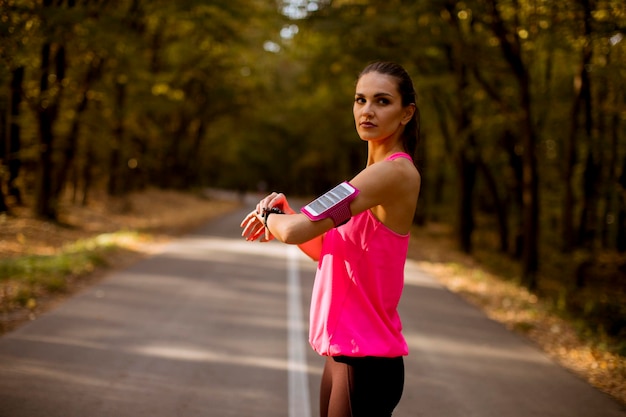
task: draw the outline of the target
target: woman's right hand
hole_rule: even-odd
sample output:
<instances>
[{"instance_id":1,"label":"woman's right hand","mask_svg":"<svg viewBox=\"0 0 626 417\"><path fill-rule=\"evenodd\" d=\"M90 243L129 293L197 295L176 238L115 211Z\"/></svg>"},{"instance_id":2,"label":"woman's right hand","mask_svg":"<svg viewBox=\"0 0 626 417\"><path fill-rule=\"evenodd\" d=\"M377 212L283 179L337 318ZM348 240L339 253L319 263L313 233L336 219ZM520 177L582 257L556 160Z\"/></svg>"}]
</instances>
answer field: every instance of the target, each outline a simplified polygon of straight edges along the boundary
<instances>
[{"instance_id":1,"label":"woman's right hand","mask_svg":"<svg viewBox=\"0 0 626 417\"><path fill-rule=\"evenodd\" d=\"M283 213L288 214L294 214L295 212L289 205L286 196L282 193L278 193L274 192L264 197L257 205L255 210L259 213L263 213L264 210L268 210L275 207L279 208Z\"/></svg>"}]
</instances>

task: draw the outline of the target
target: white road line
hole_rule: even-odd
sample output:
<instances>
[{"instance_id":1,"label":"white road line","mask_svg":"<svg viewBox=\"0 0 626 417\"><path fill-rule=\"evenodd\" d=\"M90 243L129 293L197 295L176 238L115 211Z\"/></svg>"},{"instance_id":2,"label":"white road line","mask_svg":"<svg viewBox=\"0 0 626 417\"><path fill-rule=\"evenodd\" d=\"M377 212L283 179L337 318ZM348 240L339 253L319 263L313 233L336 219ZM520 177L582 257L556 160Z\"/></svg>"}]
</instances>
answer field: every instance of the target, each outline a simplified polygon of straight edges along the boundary
<instances>
[{"instance_id":1,"label":"white road line","mask_svg":"<svg viewBox=\"0 0 626 417\"><path fill-rule=\"evenodd\" d=\"M298 262L299 250L296 246L289 246L287 250L287 303L288 325L288 387L289 417L311 417L305 346L305 329L303 323L299 268Z\"/></svg>"}]
</instances>

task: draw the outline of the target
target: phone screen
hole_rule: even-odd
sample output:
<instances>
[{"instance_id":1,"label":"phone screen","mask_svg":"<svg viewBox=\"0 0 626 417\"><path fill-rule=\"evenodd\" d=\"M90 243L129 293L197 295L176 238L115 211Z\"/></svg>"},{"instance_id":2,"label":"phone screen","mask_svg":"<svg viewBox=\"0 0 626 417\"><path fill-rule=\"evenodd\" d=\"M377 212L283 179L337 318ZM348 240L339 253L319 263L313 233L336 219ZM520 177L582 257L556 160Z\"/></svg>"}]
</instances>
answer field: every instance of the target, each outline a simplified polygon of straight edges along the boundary
<instances>
[{"instance_id":1,"label":"phone screen","mask_svg":"<svg viewBox=\"0 0 626 417\"><path fill-rule=\"evenodd\" d=\"M306 210L310 212L313 216L317 216L334 206L343 200L351 196L356 191L351 185L345 182L338 185L307 205Z\"/></svg>"}]
</instances>

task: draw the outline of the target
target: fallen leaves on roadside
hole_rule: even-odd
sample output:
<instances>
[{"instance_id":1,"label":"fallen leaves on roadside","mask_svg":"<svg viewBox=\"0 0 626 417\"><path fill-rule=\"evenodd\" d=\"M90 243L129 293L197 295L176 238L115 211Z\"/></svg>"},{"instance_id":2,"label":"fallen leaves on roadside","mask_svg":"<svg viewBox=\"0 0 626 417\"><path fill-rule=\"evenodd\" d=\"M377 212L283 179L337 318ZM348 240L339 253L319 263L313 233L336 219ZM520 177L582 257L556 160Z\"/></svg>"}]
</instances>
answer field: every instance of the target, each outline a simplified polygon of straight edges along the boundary
<instances>
[{"instance_id":1,"label":"fallen leaves on roadside","mask_svg":"<svg viewBox=\"0 0 626 417\"><path fill-rule=\"evenodd\" d=\"M524 287L486 272L474 259L454 249L450 242L442 238L443 231L433 233L415 233L411 245L411 256L417 260L420 267L432 275L451 291L459 294L471 303L483 310L488 317L505 325L508 329L524 335L560 364L585 379L591 384L626 404L626 358L607 351L587 340L583 340L578 334L573 324L557 316L535 295L527 291Z\"/></svg>"},{"instance_id":2,"label":"fallen leaves on roadside","mask_svg":"<svg viewBox=\"0 0 626 417\"><path fill-rule=\"evenodd\" d=\"M22 268L4 268L17 270L17 276L0 277L0 334L11 330L27 320L33 320L52 306L103 276L103 272L111 268L120 268L156 251L164 242L238 206L238 201L210 199L190 193L152 189L117 198L109 198L102 194L94 196L90 204L85 207L73 204L65 199L62 203L60 221L56 223L35 218L28 207L12 207L12 216L0 215L0 262L13 266L23 262ZM47 268L35 266L29 270L29 265L57 261L60 265L55 274L45 274L41 279L35 277L36 269ZM81 253L94 260L80 261ZM115 250L101 250L109 245Z\"/></svg>"}]
</instances>

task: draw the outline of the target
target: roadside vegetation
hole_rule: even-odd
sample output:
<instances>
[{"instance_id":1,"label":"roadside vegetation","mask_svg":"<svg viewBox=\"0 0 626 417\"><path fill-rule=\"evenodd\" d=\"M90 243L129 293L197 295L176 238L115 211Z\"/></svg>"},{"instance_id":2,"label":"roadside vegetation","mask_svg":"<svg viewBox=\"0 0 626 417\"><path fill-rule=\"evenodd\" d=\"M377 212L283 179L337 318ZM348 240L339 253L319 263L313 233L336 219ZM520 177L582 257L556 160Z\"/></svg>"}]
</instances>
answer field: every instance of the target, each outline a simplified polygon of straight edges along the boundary
<instances>
[{"instance_id":1,"label":"roadside vegetation","mask_svg":"<svg viewBox=\"0 0 626 417\"><path fill-rule=\"evenodd\" d=\"M482 310L492 319L501 323L511 330L529 339L556 361L593 385L617 399L626 405L626 360L624 339L606 331L596 317L572 308L571 303L563 300L569 290L559 287L559 280L551 277L552 272L557 279L568 270L560 270L562 263L556 263L545 267L546 274L541 276L542 282L552 282L551 291L530 291L521 283L518 266L509 257L495 251L483 250L471 257L457 249L450 226L438 224L432 224L426 227L414 228L409 255L418 262L421 268L433 275L449 290L458 294ZM588 293L587 303L591 312L595 305L606 300L605 293ZM609 322L613 323L614 316Z\"/></svg>"},{"instance_id":2,"label":"roadside vegetation","mask_svg":"<svg viewBox=\"0 0 626 417\"><path fill-rule=\"evenodd\" d=\"M8 315L12 311L25 308L32 312L37 309L39 298L68 292L73 280L79 279L99 268L110 266L109 259L114 253L128 248L128 244L134 244L138 243L139 235L135 232L121 232L100 234L92 238L82 239L62 247L48 255L30 255L20 256L16 258L0 259L0 281L2 285L1 303L3 312Z\"/></svg>"},{"instance_id":3,"label":"roadside vegetation","mask_svg":"<svg viewBox=\"0 0 626 417\"><path fill-rule=\"evenodd\" d=\"M227 201L207 198L199 193L187 193L157 190L149 190L130 194L122 198L109 198L102 194L95 196L93 202L87 206L74 205L68 200L63 201L61 222L44 221L32 216L26 207L16 208L13 215L0 217L0 334L11 330L28 320L33 320L61 300L98 280L105 271L125 266L157 250L160 244L192 227L237 207L239 203L235 200Z\"/></svg>"}]
</instances>

